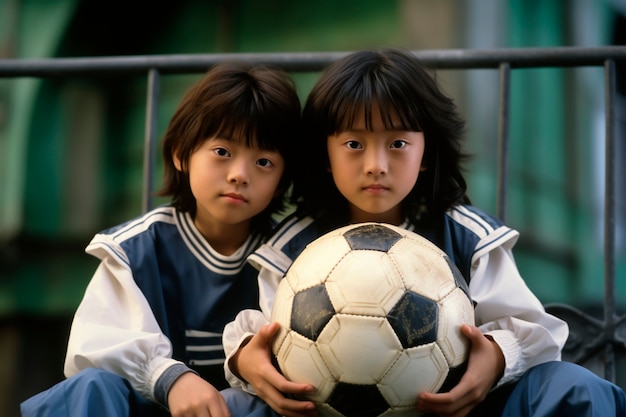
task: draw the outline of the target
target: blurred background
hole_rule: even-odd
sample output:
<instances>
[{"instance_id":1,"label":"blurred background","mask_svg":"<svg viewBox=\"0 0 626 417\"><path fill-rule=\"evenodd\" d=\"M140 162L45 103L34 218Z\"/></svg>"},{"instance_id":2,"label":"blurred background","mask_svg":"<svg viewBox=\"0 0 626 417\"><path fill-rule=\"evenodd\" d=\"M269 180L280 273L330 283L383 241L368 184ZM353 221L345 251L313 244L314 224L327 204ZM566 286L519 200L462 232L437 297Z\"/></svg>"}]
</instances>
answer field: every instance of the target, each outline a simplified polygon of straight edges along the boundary
<instances>
[{"instance_id":1,"label":"blurred background","mask_svg":"<svg viewBox=\"0 0 626 417\"><path fill-rule=\"evenodd\" d=\"M95 232L142 214L141 193L147 76L135 76L52 78L0 78L0 359L0 416L18 415L18 403L61 380L65 348L71 318L97 263L83 251ZM80 57L231 52L303 52L344 51L391 46L413 49L475 49L626 44L626 0L181 0L164 5L146 0L101 2L82 0L0 0L0 58ZM522 69L512 71L507 223L522 233L514 254L524 277L543 303L564 302L593 314L602 314L603 296L604 79L602 68L554 69ZM494 70L441 70L437 75L445 90L455 98L467 123L467 150L475 156L468 168L469 192L474 204L495 215L498 72ZM617 292L618 310L623 311L626 295L626 113L624 105L626 73L618 66L619 135L616 153ZM202 75L163 75L158 118L159 138L185 90ZM294 73L303 100L319 74ZM157 164L156 187L160 186L161 165Z\"/></svg>"}]
</instances>

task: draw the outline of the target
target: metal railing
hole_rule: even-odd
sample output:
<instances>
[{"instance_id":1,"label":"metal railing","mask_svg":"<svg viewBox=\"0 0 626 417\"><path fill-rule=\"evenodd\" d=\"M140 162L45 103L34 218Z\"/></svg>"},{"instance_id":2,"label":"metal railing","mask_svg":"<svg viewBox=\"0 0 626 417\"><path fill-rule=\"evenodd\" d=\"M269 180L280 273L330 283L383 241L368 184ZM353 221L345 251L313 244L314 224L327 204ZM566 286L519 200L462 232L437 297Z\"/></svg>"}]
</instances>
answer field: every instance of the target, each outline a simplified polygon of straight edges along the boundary
<instances>
[{"instance_id":1,"label":"metal railing","mask_svg":"<svg viewBox=\"0 0 626 417\"><path fill-rule=\"evenodd\" d=\"M616 265L615 253L616 217L615 197L616 193L614 154L616 147L616 61L626 61L626 46L531 48L476 50L431 50L414 52L424 63L435 69L497 69L499 73L499 98L496 209L496 215L504 220L507 212L507 181L511 71L518 68L575 67L604 67L605 120L604 269L604 315L602 321L570 306L557 304L545 306L549 311L567 320L570 326L570 336L565 352L573 362L582 363L600 353L603 357L605 378L614 382L616 377L616 351L626 351L626 316L617 316L615 295ZM213 65L225 60L235 59L281 67L290 72L316 72L350 52L328 52L324 53L246 53L74 58L24 59L0 59L0 78L21 77L49 78L60 77L147 74L147 91L142 206L145 212L152 207L153 175L155 170L156 124L162 74L187 74L204 72Z\"/></svg>"}]
</instances>

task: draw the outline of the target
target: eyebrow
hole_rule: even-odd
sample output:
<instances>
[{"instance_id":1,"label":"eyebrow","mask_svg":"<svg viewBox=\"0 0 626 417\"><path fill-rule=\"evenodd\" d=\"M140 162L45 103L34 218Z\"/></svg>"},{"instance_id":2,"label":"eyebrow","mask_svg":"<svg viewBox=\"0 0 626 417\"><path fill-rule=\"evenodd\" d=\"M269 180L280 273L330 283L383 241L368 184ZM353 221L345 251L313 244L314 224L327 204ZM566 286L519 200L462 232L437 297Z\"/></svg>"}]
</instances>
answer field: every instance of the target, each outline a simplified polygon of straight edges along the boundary
<instances>
[{"instance_id":1,"label":"eyebrow","mask_svg":"<svg viewBox=\"0 0 626 417\"><path fill-rule=\"evenodd\" d=\"M347 129L342 129L335 132L335 134L339 134L345 132L373 132L375 131L370 129L364 128L345 128ZM409 128L383 128L383 129L379 131L392 132L419 132L421 131L416 131Z\"/></svg>"}]
</instances>

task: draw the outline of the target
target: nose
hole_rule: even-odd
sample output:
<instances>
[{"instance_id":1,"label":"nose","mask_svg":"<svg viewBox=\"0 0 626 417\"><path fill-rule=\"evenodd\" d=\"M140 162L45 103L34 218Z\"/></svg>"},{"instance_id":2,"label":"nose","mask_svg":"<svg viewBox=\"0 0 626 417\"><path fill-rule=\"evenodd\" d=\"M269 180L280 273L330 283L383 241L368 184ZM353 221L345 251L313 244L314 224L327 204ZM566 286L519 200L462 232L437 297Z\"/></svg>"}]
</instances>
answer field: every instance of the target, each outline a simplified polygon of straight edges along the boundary
<instances>
[{"instance_id":1,"label":"nose","mask_svg":"<svg viewBox=\"0 0 626 417\"><path fill-rule=\"evenodd\" d=\"M365 163L364 167L368 175L384 175L388 170L386 154L384 149L371 148L366 151L365 158Z\"/></svg>"},{"instance_id":2,"label":"nose","mask_svg":"<svg viewBox=\"0 0 626 417\"><path fill-rule=\"evenodd\" d=\"M249 180L248 169L245 161L239 161L233 160L233 161L228 172L228 177L227 179L229 183L244 185L242 184L248 184Z\"/></svg>"}]
</instances>

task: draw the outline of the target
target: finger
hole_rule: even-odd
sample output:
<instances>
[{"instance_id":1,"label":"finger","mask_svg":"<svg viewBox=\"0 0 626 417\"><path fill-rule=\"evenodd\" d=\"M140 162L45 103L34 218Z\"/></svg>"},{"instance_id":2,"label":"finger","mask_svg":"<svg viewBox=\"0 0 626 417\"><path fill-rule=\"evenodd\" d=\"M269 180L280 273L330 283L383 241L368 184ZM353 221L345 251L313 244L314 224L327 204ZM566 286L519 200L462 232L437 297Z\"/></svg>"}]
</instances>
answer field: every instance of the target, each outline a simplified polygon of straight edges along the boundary
<instances>
[{"instance_id":1,"label":"finger","mask_svg":"<svg viewBox=\"0 0 626 417\"><path fill-rule=\"evenodd\" d=\"M257 381L255 388L259 396L267 402L275 404L279 407L292 407L295 402L304 402L286 398L286 395L303 398L308 394L313 392L314 388L311 384L294 382L287 380L280 372L273 368L264 373L264 377L262 381Z\"/></svg>"},{"instance_id":2,"label":"finger","mask_svg":"<svg viewBox=\"0 0 626 417\"><path fill-rule=\"evenodd\" d=\"M275 333L277 332L280 325L277 323L270 323L262 326L255 336L252 338L251 343L256 343L260 345L270 345L270 344Z\"/></svg>"},{"instance_id":3,"label":"finger","mask_svg":"<svg viewBox=\"0 0 626 417\"><path fill-rule=\"evenodd\" d=\"M224 399L220 394L220 399L216 401L211 401L208 406L209 412L208 417L231 417L230 412Z\"/></svg>"},{"instance_id":4,"label":"finger","mask_svg":"<svg viewBox=\"0 0 626 417\"><path fill-rule=\"evenodd\" d=\"M315 409L315 404L311 401L305 400L307 394L314 392L315 388L310 384L293 382L286 379L282 374L276 372L266 376L266 383L263 387L263 392L264 400L276 411L284 415L288 416L294 413L305 413Z\"/></svg>"},{"instance_id":5,"label":"finger","mask_svg":"<svg viewBox=\"0 0 626 417\"><path fill-rule=\"evenodd\" d=\"M300 395L304 395L314 391L314 386L308 383L303 383L295 381L291 381L284 376L277 368L275 372L267 371L266 378L271 385L284 393ZM277 322L273 322L263 327L262 331L265 339L268 340L272 339L280 329L280 324Z\"/></svg>"},{"instance_id":6,"label":"finger","mask_svg":"<svg viewBox=\"0 0 626 417\"><path fill-rule=\"evenodd\" d=\"M271 386L276 388L276 391L283 395L294 396L300 398L305 398L309 394L314 392L315 388L312 384L290 381L281 374L276 372L276 377L273 375L268 377L268 382Z\"/></svg>"},{"instance_id":7,"label":"finger","mask_svg":"<svg viewBox=\"0 0 626 417\"><path fill-rule=\"evenodd\" d=\"M461 325L461 331L463 335L467 337L470 341L470 342L473 347L476 343L480 343L484 337L481 331L477 327L466 324Z\"/></svg>"},{"instance_id":8,"label":"finger","mask_svg":"<svg viewBox=\"0 0 626 417\"><path fill-rule=\"evenodd\" d=\"M421 393L418 397L418 404L426 407L427 408L451 404L457 401L457 398L449 392L447 393L438 394L432 393Z\"/></svg>"},{"instance_id":9,"label":"finger","mask_svg":"<svg viewBox=\"0 0 626 417\"><path fill-rule=\"evenodd\" d=\"M271 392L265 392L269 396L264 399L270 407L282 416L298 416L313 415L310 413L315 412L315 404L311 401L303 401L293 398L286 397L281 393L277 391L273 391Z\"/></svg>"},{"instance_id":10,"label":"finger","mask_svg":"<svg viewBox=\"0 0 626 417\"><path fill-rule=\"evenodd\" d=\"M273 322L263 325L259 332L263 337L266 341L271 341L277 333L279 330L281 326L278 322Z\"/></svg>"},{"instance_id":11,"label":"finger","mask_svg":"<svg viewBox=\"0 0 626 417\"><path fill-rule=\"evenodd\" d=\"M308 402L304 402L292 400L287 400L284 404L280 404L273 408L279 415L289 417L301 417L316 416L317 412L313 403Z\"/></svg>"}]
</instances>

